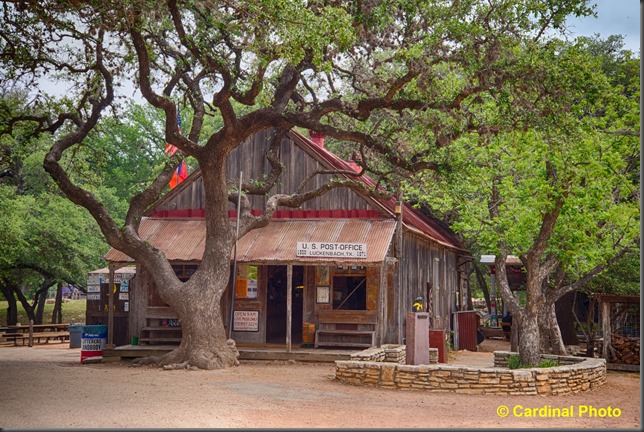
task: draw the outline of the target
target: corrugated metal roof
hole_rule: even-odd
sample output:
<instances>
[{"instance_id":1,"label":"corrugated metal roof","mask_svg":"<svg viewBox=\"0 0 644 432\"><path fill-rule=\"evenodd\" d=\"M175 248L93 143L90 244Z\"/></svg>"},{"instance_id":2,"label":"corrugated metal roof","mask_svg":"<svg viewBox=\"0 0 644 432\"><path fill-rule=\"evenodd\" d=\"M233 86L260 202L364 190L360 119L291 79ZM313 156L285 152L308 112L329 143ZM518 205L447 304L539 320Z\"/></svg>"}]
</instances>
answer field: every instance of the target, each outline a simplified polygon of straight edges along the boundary
<instances>
[{"instance_id":1,"label":"corrugated metal roof","mask_svg":"<svg viewBox=\"0 0 644 432\"><path fill-rule=\"evenodd\" d=\"M384 261L397 224L394 220L335 219L323 219L317 220L308 219L304 220L272 220L268 226L251 231L238 241L238 262L261 263L286 263L290 262L309 263L340 263L358 265L367 265ZM205 220L156 218L143 218L139 231L142 238L164 253L169 261L200 261L204 252L206 227ZM367 247L367 258L363 259L296 257L297 242L365 243ZM113 262L134 262L131 258L116 249L111 249L105 256L106 260Z\"/></svg>"}]
</instances>

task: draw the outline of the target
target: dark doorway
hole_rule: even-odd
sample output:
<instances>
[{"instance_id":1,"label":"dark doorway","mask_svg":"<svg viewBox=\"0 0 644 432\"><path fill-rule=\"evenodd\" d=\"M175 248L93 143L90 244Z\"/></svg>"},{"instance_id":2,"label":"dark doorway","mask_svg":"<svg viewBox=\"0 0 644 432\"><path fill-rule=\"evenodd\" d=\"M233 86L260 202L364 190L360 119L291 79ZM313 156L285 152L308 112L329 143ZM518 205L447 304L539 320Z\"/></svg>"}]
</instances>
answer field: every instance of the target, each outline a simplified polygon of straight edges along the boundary
<instances>
[{"instance_id":1,"label":"dark doorway","mask_svg":"<svg viewBox=\"0 0 644 432\"><path fill-rule=\"evenodd\" d=\"M266 343L286 344L287 301L287 266L268 266L267 294L267 308ZM293 344L300 344L302 340L303 302L303 292L304 272L302 266L293 266L292 293L292 323L291 332Z\"/></svg>"}]
</instances>

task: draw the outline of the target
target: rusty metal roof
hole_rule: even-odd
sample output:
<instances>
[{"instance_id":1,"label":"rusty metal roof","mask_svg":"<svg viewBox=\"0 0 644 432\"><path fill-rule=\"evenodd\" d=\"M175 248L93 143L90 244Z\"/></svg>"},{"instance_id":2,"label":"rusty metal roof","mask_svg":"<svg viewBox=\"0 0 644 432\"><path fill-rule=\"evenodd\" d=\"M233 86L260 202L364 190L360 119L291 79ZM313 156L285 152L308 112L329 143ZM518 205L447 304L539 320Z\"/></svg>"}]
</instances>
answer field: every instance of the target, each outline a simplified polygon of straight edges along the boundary
<instances>
[{"instance_id":1,"label":"rusty metal roof","mask_svg":"<svg viewBox=\"0 0 644 432\"><path fill-rule=\"evenodd\" d=\"M302 220L290 219L288 220L272 220L268 226L251 231L239 240L237 250L238 262L261 263L308 263L312 264L339 263L357 265L369 265L384 261L397 224L394 220L352 219L308 219ZM169 261L200 261L204 253L206 225L204 219L143 218L139 231L142 238L164 253ZM367 257L363 259L355 258L340 258L336 259L305 257L296 256L297 242L363 243L367 244ZM113 262L133 262L132 258L114 248L105 255L106 260Z\"/></svg>"}]
</instances>

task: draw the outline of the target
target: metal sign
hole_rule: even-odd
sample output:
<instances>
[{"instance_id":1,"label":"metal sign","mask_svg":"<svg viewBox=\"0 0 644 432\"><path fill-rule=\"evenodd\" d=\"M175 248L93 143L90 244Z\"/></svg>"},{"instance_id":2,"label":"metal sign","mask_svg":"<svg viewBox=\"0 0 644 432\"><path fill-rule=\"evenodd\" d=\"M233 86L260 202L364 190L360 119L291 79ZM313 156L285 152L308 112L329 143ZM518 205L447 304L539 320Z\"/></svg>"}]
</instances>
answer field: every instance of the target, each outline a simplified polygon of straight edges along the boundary
<instances>
[{"instance_id":1,"label":"metal sign","mask_svg":"<svg viewBox=\"0 0 644 432\"><path fill-rule=\"evenodd\" d=\"M296 255L299 257L310 257L333 258L350 258L367 259L367 245L363 243L337 243L315 242L297 242L297 248Z\"/></svg>"},{"instance_id":2,"label":"metal sign","mask_svg":"<svg viewBox=\"0 0 644 432\"><path fill-rule=\"evenodd\" d=\"M233 331L252 332L257 332L259 329L259 311L234 311Z\"/></svg>"}]
</instances>

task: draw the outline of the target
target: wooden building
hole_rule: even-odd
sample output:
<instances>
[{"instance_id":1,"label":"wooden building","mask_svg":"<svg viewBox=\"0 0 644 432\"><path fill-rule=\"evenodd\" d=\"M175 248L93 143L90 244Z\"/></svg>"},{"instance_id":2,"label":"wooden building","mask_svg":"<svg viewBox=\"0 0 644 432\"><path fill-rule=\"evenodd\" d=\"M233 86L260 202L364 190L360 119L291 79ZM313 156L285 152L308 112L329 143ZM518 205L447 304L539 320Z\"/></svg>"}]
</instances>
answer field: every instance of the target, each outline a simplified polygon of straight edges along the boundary
<instances>
[{"instance_id":1,"label":"wooden building","mask_svg":"<svg viewBox=\"0 0 644 432\"><path fill-rule=\"evenodd\" d=\"M466 282L462 276L468 253L448 230L405 203L397 206L394 198L383 202L342 187L306 203L298 209L279 208L268 226L250 232L239 240L237 248L238 269L235 284L232 337L239 344L285 344L289 350L292 344L313 343L317 346L337 346L360 347L403 342L405 317L417 295L428 300L433 329L452 330L451 313L462 307ZM200 171L196 171L153 206L141 223L140 235L167 255L180 278L188 278L197 268L203 254L205 233L203 184ZM180 341L180 326L171 310L161 301L147 269L136 263L138 269L129 294L129 336L138 336L141 343L166 343ZM280 157L285 169L273 193L291 193L312 173L318 170L357 170L356 165L343 160L324 148L324 138L313 135L311 140L292 130L281 142ZM237 148L230 156L227 171L230 180L239 178L239 157L244 179L259 179L271 169L265 156L272 133L268 131L256 135ZM132 259L117 250L111 250L105 257L113 267L132 263ZM233 279L221 301L228 326ZM307 185L313 188L328 180L331 174L313 176ZM251 197L254 211L262 212L266 197ZM359 179L371 187L375 183L365 175ZM233 204L228 210L231 220L237 215Z\"/></svg>"}]
</instances>

